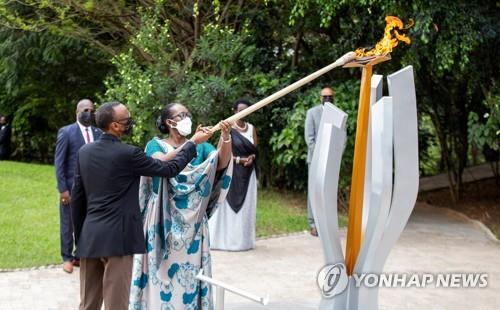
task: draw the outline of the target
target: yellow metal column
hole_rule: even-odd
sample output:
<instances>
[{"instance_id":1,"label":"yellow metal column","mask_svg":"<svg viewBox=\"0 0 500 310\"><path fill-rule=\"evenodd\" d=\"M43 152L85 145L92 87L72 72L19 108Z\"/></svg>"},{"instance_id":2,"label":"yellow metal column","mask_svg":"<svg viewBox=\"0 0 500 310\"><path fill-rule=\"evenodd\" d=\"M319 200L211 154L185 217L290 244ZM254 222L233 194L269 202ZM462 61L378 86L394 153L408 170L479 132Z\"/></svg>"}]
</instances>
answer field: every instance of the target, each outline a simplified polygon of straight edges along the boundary
<instances>
[{"instance_id":1,"label":"yellow metal column","mask_svg":"<svg viewBox=\"0 0 500 310\"><path fill-rule=\"evenodd\" d=\"M346 247L346 264L348 275L352 275L353 270L360 250L362 239L362 223L363 201L365 172L366 162L367 141L370 107L370 100L372 69L372 65L368 64L363 67L362 74L358 112L355 144L350 196L348 218L348 225Z\"/></svg>"}]
</instances>

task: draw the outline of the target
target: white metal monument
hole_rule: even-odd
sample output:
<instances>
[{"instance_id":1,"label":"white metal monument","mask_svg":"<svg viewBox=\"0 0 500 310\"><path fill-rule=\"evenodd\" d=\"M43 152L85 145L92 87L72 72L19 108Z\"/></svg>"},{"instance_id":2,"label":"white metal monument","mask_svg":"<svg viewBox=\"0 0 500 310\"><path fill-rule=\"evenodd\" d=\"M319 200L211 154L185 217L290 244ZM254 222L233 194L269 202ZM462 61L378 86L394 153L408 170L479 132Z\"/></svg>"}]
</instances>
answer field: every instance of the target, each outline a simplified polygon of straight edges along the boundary
<instances>
[{"instance_id":1,"label":"white metal monument","mask_svg":"<svg viewBox=\"0 0 500 310\"><path fill-rule=\"evenodd\" d=\"M353 286L352 273L381 273L387 257L404 228L415 204L418 188L418 146L416 101L412 66L407 67L387 77L390 97L382 97L382 76L376 75L372 77L373 66L391 59L390 52L400 41L410 44L411 39L401 32L412 26L412 21L406 28L399 18L387 15L383 38L370 50L359 48L353 52L348 52L329 65L303 78L226 119L229 123L243 118L338 67L362 67L362 74L350 199L349 206L349 225L345 260L343 254L339 236L337 209L337 195L340 167L346 139L346 126L347 114L331 104L325 104L310 171L308 186L316 224L324 251L326 266L319 272L318 281L323 296L319 309L378 309L378 290ZM197 278L217 287L218 309L223 309L224 290L238 294L263 305L267 304L268 298L258 297L221 282L204 276L200 273ZM212 126L212 132L219 130L220 125Z\"/></svg>"},{"instance_id":2,"label":"white metal monument","mask_svg":"<svg viewBox=\"0 0 500 310\"><path fill-rule=\"evenodd\" d=\"M418 189L418 144L416 98L412 66L409 66L388 76L389 97L382 97L382 76L374 75L371 80L370 107L364 180L363 203L363 238L359 254L355 259L353 274L382 273L386 259L402 232L415 205ZM309 190L315 219L324 252L326 266L321 271L318 279L323 295L319 309L378 309L378 288L356 287L352 276L347 269L340 242L337 213L337 194L340 166L346 138L346 114L334 106L327 103L324 108L309 177Z\"/></svg>"}]
</instances>

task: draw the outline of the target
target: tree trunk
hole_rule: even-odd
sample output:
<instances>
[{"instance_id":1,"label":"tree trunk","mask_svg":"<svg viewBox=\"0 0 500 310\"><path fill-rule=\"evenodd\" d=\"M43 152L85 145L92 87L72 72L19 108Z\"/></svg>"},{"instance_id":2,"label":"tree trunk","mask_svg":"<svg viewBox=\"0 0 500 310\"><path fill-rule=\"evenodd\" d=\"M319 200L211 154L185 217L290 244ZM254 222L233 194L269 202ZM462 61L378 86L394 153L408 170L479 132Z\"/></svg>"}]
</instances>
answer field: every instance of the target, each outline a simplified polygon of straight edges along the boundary
<instances>
[{"instance_id":1,"label":"tree trunk","mask_svg":"<svg viewBox=\"0 0 500 310\"><path fill-rule=\"evenodd\" d=\"M299 30L295 37L294 50L294 52L292 60L292 65L291 63L292 68L293 68L297 67L299 59L299 54L301 42L303 34L303 32Z\"/></svg>"}]
</instances>

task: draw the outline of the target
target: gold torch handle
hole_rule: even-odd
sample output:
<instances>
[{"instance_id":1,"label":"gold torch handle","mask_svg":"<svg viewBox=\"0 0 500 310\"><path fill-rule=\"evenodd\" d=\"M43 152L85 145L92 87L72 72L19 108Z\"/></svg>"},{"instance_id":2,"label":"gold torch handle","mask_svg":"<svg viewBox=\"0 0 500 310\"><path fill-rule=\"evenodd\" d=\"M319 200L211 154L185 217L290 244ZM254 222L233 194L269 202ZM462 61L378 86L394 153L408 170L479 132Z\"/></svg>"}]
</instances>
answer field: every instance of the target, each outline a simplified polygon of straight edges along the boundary
<instances>
[{"instance_id":1,"label":"gold torch handle","mask_svg":"<svg viewBox=\"0 0 500 310\"><path fill-rule=\"evenodd\" d=\"M238 113L224 120L230 122L234 122L243 118L274 101L282 97L306 84L326 73L337 67L342 66L351 60L355 59L356 55L354 52L348 52L331 64L305 77L298 81L265 98L244 110L243 110ZM219 123L213 127L212 127L211 131L214 132L220 129Z\"/></svg>"}]
</instances>

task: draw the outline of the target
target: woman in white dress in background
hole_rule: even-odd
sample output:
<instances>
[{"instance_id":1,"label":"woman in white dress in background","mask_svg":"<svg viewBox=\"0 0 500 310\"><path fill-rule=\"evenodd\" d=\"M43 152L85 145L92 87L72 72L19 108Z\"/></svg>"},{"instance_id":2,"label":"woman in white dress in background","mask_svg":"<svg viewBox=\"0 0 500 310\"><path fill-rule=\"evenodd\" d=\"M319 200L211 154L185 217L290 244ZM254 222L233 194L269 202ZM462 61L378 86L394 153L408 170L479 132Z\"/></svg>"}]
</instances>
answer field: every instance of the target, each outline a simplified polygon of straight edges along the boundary
<instances>
[{"instance_id":1,"label":"woman in white dress in background","mask_svg":"<svg viewBox=\"0 0 500 310\"><path fill-rule=\"evenodd\" d=\"M255 127L250 123L239 120L233 124L231 132L233 160L234 162L232 179L228 194L225 201L215 212L209 221L210 248L218 250L237 251L243 251L253 249L255 245L256 213L257 201L257 179L256 170L257 148L257 137ZM246 100L242 99L238 99L233 106L233 112L237 113L249 107L250 103Z\"/></svg>"}]
</instances>

